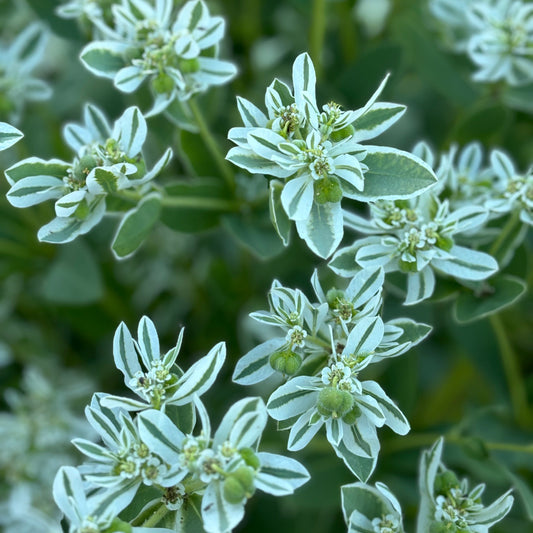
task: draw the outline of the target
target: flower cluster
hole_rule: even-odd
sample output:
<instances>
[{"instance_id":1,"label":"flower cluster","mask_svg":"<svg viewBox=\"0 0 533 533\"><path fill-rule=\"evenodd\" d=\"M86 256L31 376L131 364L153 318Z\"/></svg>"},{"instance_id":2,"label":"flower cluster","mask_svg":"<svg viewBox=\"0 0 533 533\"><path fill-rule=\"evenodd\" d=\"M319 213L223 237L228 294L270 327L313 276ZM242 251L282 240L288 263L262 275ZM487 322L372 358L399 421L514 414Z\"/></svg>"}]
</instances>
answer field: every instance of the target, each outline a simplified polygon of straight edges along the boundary
<instances>
[{"instance_id":1,"label":"flower cluster","mask_svg":"<svg viewBox=\"0 0 533 533\"><path fill-rule=\"evenodd\" d=\"M434 182L433 173L422 161L408 153L390 148L362 145L361 142L375 138L391 126L404 114L405 106L377 101L385 85L385 79L364 107L354 111L344 110L336 102L330 102L319 110L315 94L316 77L313 64L308 54L302 54L294 61L292 75L293 89L276 78L267 89L265 99L267 115L246 99L238 97L238 107L245 127L232 128L227 137L237 145L228 152L227 159L236 165L255 174L263 174L273 178L270 183L272 219L284 242L288 240L276 219L287 218L295 222L299 235L318 256L327 257L336 249L343 236L343 212L341 206L342 197L365 201L373 197L405 197L418 194ZM396 166L394 187L387 186L388 176L385 169ZM405 173L412 181L406 185L396 175ZM365 185L365 175L372 175L372 184Z\"/></svg>"},{"instance_id":2,"label":"flower cluster","mask_svg":"<svg viewBox=\"0 0 533 533\"><path fill-rule=\"evenodd\" d=\"M350 276L359 269L383 267L386 272L400 271L407 274L407 287L406 304L414 304L432 296L435 285L435 271L463 280L484 280L498 270L498 264L490 255L456 244L456 235L480 228L488 218L488 211L481 207L467 206L450 211L448 200L440 200L429 192L412 201L376 202L370 206L371 214L370 220L351 213L348 224L351 228L370 235L337 252L330 263L330 267L338 274Z\"/></svg>"},{"instance_id":3,"label":"flower cluster","mask_svg":"<svg viewBox=\"0 0 533 533\"><path fill-rule=\"evenodd\" d=\"M48 160L32 157L23 160L6 169L5 174L11 187L6 197L14 207L27 207L49 200L55 200L55 218L38 231L38 240L54 243L66 243L86 233L99 223L106 211L106 197L127 189L143 190L143 186L161 172L172 156L172 149L168 149L150 171L148 170L141 150L146 138L147 130L146 121L137 107L130 107L117 119L112 127L101 111L93 105L87 104L84 111L84 124L67 124L64 129L64 139L75 154L71 163L56 159Z\"/></svg>"},{"instance_id":4,"label":"flower cluster","mask_svg":"<svg viewBox=\"0 0 533 533\"><path fill-rule=\"evenodd\" d=\"M473 75L474 80L484 82L495 82L503 79L510 85L521 85L533 81L533 7L530 3L519 0L471 0L467 3L455 0L431 0L430 5L431 12L445 25L449 26L449 31L453 36L452 45L457 51L466 52L478 69Z\"/></svg>"},{"instance_id":5,"label":"flower cluster","mask_svg":"<svg viewBox=\"0 0 533 533\"><path fill-rule=\"evenodd\" d=\"M436 533L451 531L463 531L467 533L488 533L490 527L505 517L510 510L514 500L509 491L501 496L486 508L481 501L481 497L486 485L480 484L469 491L467 479L459 481L455 474L444 466L441 461L443 442L442 437L431 448L423 453L420 468L420 484L421 502L418 520L418 530Z\"/></svg>"},{"instance_id":6,"label":"flower cluster","mask_svg":"<svg viewBox=\"0 0 533 533\"><path fill-rule=\"evenodd\" d=\"M120 520L120 514L135 498L141 512L143 508L158 509L159 521L150 525L157 526L164 517L164 525L173 529L133 528L133 532L177 531L185 521L194 520L200 507L203 527L208 533L225 533L230 531L243 519L245 503L257 489L279 496L290 494L309 479L306 469L296 461L279 455L258 451L258 445L268 417L266 408L261 398L246 398L235 403L228 411L212 436L210 418L199 398L212 384L224 359L225 348L222 342L185 372L175 365L182 338L181 331L177 346L161 357L157 333L152 322L144 316L138 327L138 341L134 340L124 323L117 329L114 342L115 362L125 376L126 383L144 402L99 394L94 395L90 406L86 407L86 417L101 439L102 445L82 438L72 442L89 460L77 469L61 468L56 477L54 495L57 503L71 523L70 532L75 533L90 531L119 531L128 524ZM143 486L152 488L146 492L138 491ZM92 489L88 497L83 485ZM142 370L138 356L146 370Z\"/></svg>"},{"instance_id":7,"label":"flower cluster","mask_svg":"<svg viewBox=\"0 0 533 533\"><path fill-rule=\"evenodd\" d=\"M0 119L5 119L12 123L16 123L20 121L25 101L41 101L50 98L52 92L50 86L40 79L33 77L32 72L40 63L47 45L49 33L45 27L38 23L32 23L23 31L7 46L0 45Z\"/></svg>"},{"instance_id":8,"label":"flower cluster","mask_svg":"<svg viewBox=\"0 0 533 533\"><path fill-rule=\"evenodd\" d=\"M173 0L160 0L154 3L124 0L111 8L113 22L110 26L102 19L97 18L92 21L102 36L102 40L91 42L82 51L81 60L90 71L98 76L110 78L119 90L129 93L136 91L145 80L149 79L154 97L154 104L148 115L154 115L167 110L172 103L175 109L169 114L182 125L189 126L179 119L184 115L184 104L192 95L205 91L209 86L225 84L235 76L236 68L232 63L218 58L218 46L224 35L225 25L223 18L210 15L207 5L201 0L187 1L176 14Z\"/></svg>"},{"instance_id":9,"label":"flower cluster","mask_svg":"<svg viewBox=\"0 0 533 533\"><path fill-rule=\"evenodd\" d=\"M406 434L410 429L406 418L377 382L370 380L361 380L359 374L370 364L401 355L423 339L431 331L428 326L405 319L397 319L386 323L378 316L381 306L381 293L384 276L381 269L368 269L358 273L345 290L333 288L325 293L315 273L312 280L319 302L311 304L301 291L285 288L275 281L269 294L270 311L261 311L250 314L255 320L282 330L282 336L271 338L254 348L238 361L233 377L235 382L246 385L260 382L275 374L285 377L286 381L272 393L267 403L267 409L270 416L282 422L283 428L290 429L288 450L298 450L306 446L321 428L325 426L327 438L337 454L358 478L366 481L374 469L380 447L376 429L386 425L399 434Z\"/></svg>"}]
</instances>

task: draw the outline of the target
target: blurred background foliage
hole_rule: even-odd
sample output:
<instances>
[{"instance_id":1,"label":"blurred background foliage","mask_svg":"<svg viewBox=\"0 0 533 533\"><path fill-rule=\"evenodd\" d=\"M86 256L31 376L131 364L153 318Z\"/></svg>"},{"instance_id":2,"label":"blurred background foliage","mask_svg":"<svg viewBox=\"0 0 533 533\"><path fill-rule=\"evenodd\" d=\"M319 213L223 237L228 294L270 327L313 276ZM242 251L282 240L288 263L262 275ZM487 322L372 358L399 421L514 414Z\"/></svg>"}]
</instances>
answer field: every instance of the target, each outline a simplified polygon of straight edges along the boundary
<instances>
[{"instance_id":1,"label":"blurred background foliage","mask_svg":"<svg viewBox=\"0 0 533 533\"><path fill-rule=\"evenodd\" d=\"M180 362L187 366L221 339L227 341L229 357L218 382L205 398L216 420L237 397L269 391L244 389L230 382L233 366L261 334L247 320L247 312L267 307L266 295L273 278L311 294L309 277L316 266L332 284L336 280L294 235L289 249L283 249L269 222L266 203L233 218L214 213L169 213L134 257L117 263L108 247L117 222L108 218L89 234L63 247L37 243L36 230L51 217L51 204L18 211L5 201L6 180L0 186L0 390L27 390L28 368L47 378L56 397L65 399L79 416L92 391L123 392L123 384L112 358L112 335L121 320L133 328L144 313L155 321L164 347L173 346L181 324L186 327ZM387 72L392 73L382 99L408 105L408 112L377 142L408 150L422 138L438 150L480 139L486 148L503 147L523 170L533 162L533 119L526 101L533 101L533 91L523 87L518 97L499 85L480 85L470 81L471 66L466 58L449 53L439 39L439 28L430 17L425 0L397 0L390 3L390 12L376 28L353 0L228 0L208 2L211 12L225 15L228 25L224 55L235 60L240 73L231 85L210 92L199 100L223 151L229 148L227 129L240 124L234 97L238 93L261 106L265 88L275 76L288 81L294 56L309 49L319 63L318 102L333 100L351 109L363 105ZM418 497L416 481L419 453L441 434L447 435L446 465L489 485L487 500L514 484L518 497L512 513L494 531L524 533L533 531L533 417L531 409L517 422L497 340L488 318L464 326L453 322L450 299L406 308L392 291L385 296L387 317L408 316L434 325L431 337L407 355L378 367L380 381L406 414L412 425L411 435L401 438L381 429L383 449L373 480L385 481L398 496L405 510L407 531L413 530ZM82 68L77 55L89 37L86 29L54 15L56 0L0 0L1 40L7 43L33 19L41 19L54 31L38 73L54 87L53 100L28 105L18 126L27 136L12 149L0 155L1 169L27 156L69 158L61 137L61 125L68 121L79 121L83 102L96 103L114 120L129 104L147 108L148 93L130 97L115 91L109 81L96 78ZM292 497L279 500L259 495L250 502L240 531L270 531L274 520L278 533L341 531L345 529L340 510L340 485L354 481L323 438L317 439L298 457L312 472L312 481ZM185 187L208 188L217 172L198 135L178 131L161 116L150 120L147 158L152 160L170 143L178 154L161 181L182 179ZM525 386L529 404L533 404L533 304L530 292L501 316ZM16 483L33 482L31 470L8 471L13 456L0 453L0 499L6 498ZM517 252L509 271L533 281L531 238ZM287 438L271 422L264 448L282 452ZM30 420L39 418L41 402L27 400L23 415ZM242 175L246 187L266 192L266 182ZM12 392L0 398L4 414L18 412L8 400ZM67 435L61 446L71 462L77 461ZM323 41L310 37L315 24L324 24ZM0 418L0 434L10 431L5 418ZM80 391L75 400L66 393L73 388ZM48 452L40 456L43 463L53 459ZM35 452L36 440L25 453Z\"/></svg>"}]
</instances>

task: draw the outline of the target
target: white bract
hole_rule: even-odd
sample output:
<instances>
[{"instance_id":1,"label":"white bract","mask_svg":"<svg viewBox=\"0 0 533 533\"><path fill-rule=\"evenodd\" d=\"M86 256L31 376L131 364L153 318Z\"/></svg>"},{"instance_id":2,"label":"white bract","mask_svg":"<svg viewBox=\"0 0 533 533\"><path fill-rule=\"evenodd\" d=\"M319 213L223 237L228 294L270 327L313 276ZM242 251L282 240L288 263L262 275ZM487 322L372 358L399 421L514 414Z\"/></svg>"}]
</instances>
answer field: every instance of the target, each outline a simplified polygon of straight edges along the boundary
<instances>
[{"instance_id":1,"label":"white bract","mask_svg":"<svg viewBox=\"0 0 533 533\"><path fill-rule=\"evenodd\" d=\"M450 212L448 200L441 201L428 193L416 199L408 202L377 202L371 205L371 220L352 214L347 219L347 226L370 236L356 241L353 245L339 250L330 263L330 267L340 275L349 276L361 269L382 267L387 272L400 271L407 274L407 287L406 304L414 304L430 297L433 293L435 285L435 271L452 276L460 280L483 280L498 271L498 264L489 254L455 244L456 234L473 231L482 226L488 218L488 210L477 206L463 207Z\"/></svg>"},{"instance_id":2,"label":"white bract","mask_svg":"<svg viewBox=\"0 0 533 533\"><path fill-rule=\"evenodd\" d=\"M341 201L343 197L365 201L377 197L402 198L418 194L434 182L434 174L422 161L408 153L393 149L373 146L362 146L362 142L376 137L395 123L404 114L405 106L377 101L385 84L384 80L365 106L355 111L343 110L336 102L330 102L319 110L315 94L316 77L313 64L308 54L302 54L294 61L292 73L293 89L276 78L268 88L265 96L266 114L246 99L238 97L238 107L245 127L232 127L227 137L237 145L228 152L227 159L249 172L271 177L271 217L280 236L287 244L288 236L280 227L279 220L286 218L295 222L299 235L318 256L327 257L336 249L343 236L343 216ZM394 187L389 183L391 166L396 166ZM365 186L365 176L373 174L371 186Z\"/></svg>"},{"instance_id":3,"label":"white bract","mask_svg":"<svg viewBox=\"0 0 533 533\"><path fill-rule=\"evenodd\" d=\"M401 508L397 499L385 484L378 482L375 487L358 482L341 486L342 506L344 518L348 526L348 533L404 533Z\"/></svg>"},{"instance_id":4,"label":"white bract","mask_svg":"<svg viewBox=\"0 0 533 533\"><path fill-rule=\"evenodd\" d=\"M201 498L201 513L204 530L210 533L225 533L230 531L243 519L245 502L254 494L256 489L278 496L290 494L309 479L308 471L298 462L280 455L256 451L268 417L263 401L259 398L246 398L234 404L225 415L219 427L211 438L210 420L205 412L201 413L202 431L199 436L183 435L168 416L159 411L149 410L139 414L140 435L145 443L168 463L178 465L183 475L177 490L167 491L163 501L169 510L174 511L176 527L185 519L186 513L196 512L186 505L187 499L197 495Z\"/></svg>"},{"instance_id":5,"label":"white bract","mask_svg":"<svg viewBox=\"0 0 533 533\"><path fill-rule=\"evenodd\" d=\"M20 121L25 101L42 101L51 97L52 91L49 85L40 79L33 77L32 72L40 63L47 45L49 34L45 27L38 23L33 23L23 31L8 45L0 45L0 119L6 119L10 122L16 123Z\"/></svg>"},{"instance_id":6,"label":"white bract","mask_svg":"<svg viewBox=\"0 0 533 533\"><path fill-rule=\"evenodd\" d=\"M343 346L354 327L364 319L374 318L380 311L382 302L381 295L384 276L381 268L358 272L344 290L333 288L325 292L320 283L316 271L311 281L318 299L318 303L311 303L301 291L284 287L275 279L269 294L270 310L253 312L250 316L259 323L281 329L280 335L269 339L250 350L237 362L233 376L234 381L243 385L251 385L263 381L276 374L286 378L301 373L317 375L328 361L332 353ZM373 362L400 355L419 342L429 333L430 327L405 319L395 319L384 324L384 335L373 357Z\"/></svg>"},{"instance_id":7,"label":"white bract","mask_svg":"<svg viewBox=\"0 0 533 533\"><path fill-rule=\"evenodd\" d=\"M139 400L116 396L108 396L101 402L108 407L118 407L133 411L151 408L164 410L167 405L181 406L191 404L211 387L224 363L226 352L225 343L219 343L209 351L207 355L197 361L184 373L175 363L181 347L184 329L180 331L176 346L163 355L161 354L158 336L153 322L147 317L143 317L138 324L138 341L134 340L125 324L121 323L115 333L113 349L115 364L124 375L125 385L142 399Z\"/></svg>"},{"instance_id":8,"label":"white bract","mask_svg":"<svg viewBox=\"0 0 533 533\"><path fill-rule=\"evenodd\" d=\"M20 140L23 136L23 133L16 128L9 124L4 122L0 122L0 151L4 150L10 147Z\"/></svg>"},{"instance_id":9,"label":"white bract","mask_svg":"<svg viewBox=\"0 0 533 533\"><path fill-rule=\"evenodd\" d=\"M133 533L171 533L173 531L165 528L154 528L132 527L116 517L125 506L124 502L116 500L108 500L102 499L97 496L88 496L80 474L75 467L61 467L57 473L53 487L54 498L58 506L70 522L69 533L104 533L108 531L129 531ZM62 531L59 525L57 531Z\"/></svg>"},{"instance_id":10,"label":"white bract","mask_svg":"<svg viewBox=\"0 0 533 533\"><path fill-rule=\"evenodd\" d=\"M151 170L147 171L145 161L141 151L147 135L146 121L137 107L130 107L117 119L112 127L99 109L89 104L84 108L84 124L67 124L63 131L66 142L76 154L71 162L55 159L47 160L31 157L16 163L4 172L11 187L7 194L7 199L13 206L24 208L50 200L55 200L55 218L39 230L38 237L41 241L55 243L66 243L86 233L99 223L106 211L106 197L123 190L135 188L142 193L143 186L161 172L172 156L172 150L168 148Z\"/></svg>"},{"instance_id":11,"label":"white bract","mask_svg":"<svg viewBox=\"0 0 533 533\"><path fill-rule=\"evenodd\" d=\"M267 404L268 414L277 420L290 422L284 427L291 427L287 449L295 451L304 448L321 428L325 425L327 438L337 454L359 479L366 481L374 469L380 447L376 429L386 425L398 434L405 435L409 430L409 424L402 412L375 381L359 379L359 373L370 364L385 335L385 326L379 317L367 317L361 319L350 332L344 344L337 344L328 362L316 376L296 376L278 388L270 397Z\"/></svg>"},{"instance_id":12,"label":"white bract","mask_svg":"<svg viewBox=\"0 0 533 533\"><path fill-rule=\"evenodd\" d=\"M149 115L160 113L174 103L175 111L170 115L179 122L185 113L183 103L194 94L206 91L210 86L224 84L231 80L237 72L234 64L218 58L218 46L224 35L225 25L223 18L210 15L207 5L201 0L192 0L184 4L176 14L173 0L157 0L151 3L140 0L123 0L120 4L112 6L113 24L109 26L101 20L95 22L104 39L89 43L83 50L80 57L84 65L95 75L112 79L118 90L129 93L136 91L145 80L149 78L154 96L154 105ZM186 121L183 126L191 127Z\"/></svg>"},{"instance_id":13,"label":"white bract","mask_svg":"<svg viewBox=\"0 0 533 533\"><path fill-rule=\"evenodd\" d=\"M435 443L431 449L423 452L420 467L419 485L421 496L421 501L416 532L423 533L430 531L442 532L459 530L468 533L488 533L490 527L504 518L511 509L514 499L509 490L487 507L482 504L481 497L486 485L480 484L469 491L467 479L459 481L455 474L444 466L441 461L443 442L442 438Z\"/></svg>"}]
</instances>

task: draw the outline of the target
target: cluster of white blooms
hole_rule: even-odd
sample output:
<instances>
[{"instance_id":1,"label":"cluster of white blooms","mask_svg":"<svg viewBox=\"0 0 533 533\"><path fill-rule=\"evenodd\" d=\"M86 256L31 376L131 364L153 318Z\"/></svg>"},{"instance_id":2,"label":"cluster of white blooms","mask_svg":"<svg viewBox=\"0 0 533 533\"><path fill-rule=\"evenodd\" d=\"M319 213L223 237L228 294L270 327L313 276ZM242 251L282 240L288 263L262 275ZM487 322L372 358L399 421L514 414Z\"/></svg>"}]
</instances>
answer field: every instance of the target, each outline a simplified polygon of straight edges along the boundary
<instances>
[{"instance_id":1,"label":"cluster of white blooms","mask_svg":"<svg viewBox=\"0 0 533 533\"><path fill-rule=\"evenodd\" d=\"M473 76L474 80L484 82L506 81L510 85L521 85L533 81L533 7L531 3L520 0L470 0L466 2L462 0L430 0L429 5L432 14L440 21L447 31L450 44L455 50L466 53L477 68Z\"/></svg>"}]
</instances>

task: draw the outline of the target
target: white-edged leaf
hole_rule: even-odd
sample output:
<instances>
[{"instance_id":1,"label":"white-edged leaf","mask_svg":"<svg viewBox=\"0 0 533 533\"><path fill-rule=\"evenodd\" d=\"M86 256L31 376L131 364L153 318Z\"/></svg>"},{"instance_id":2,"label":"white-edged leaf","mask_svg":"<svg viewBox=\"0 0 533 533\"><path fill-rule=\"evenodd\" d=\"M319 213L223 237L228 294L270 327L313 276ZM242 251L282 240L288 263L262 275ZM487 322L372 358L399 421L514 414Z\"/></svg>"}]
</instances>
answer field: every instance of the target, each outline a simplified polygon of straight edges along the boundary
<instances>
[{"instance_id":1,"label":"white-edged leaf","mask_svg":"<svg viewBox=\"0 0 533 533\"><path fill-rule=\"evenodd\" d=\"M6 196L12 206L22 208L32 206L51 199L59 198L63 195L65 188L63 181L56 177L44 175L37 175L24 178L14 183L8 192Z\"/></svg>"},{"instance_id":2,"label":"white-edged leaf","mask_svg":"<svg viewBox=\"0 0 533 533\"><path fill-rule=\"evenodd\" d=\"M430 297L433 293L435 285L435 276L432 268L428 265L419 272L407 273L407 293L405 301L405 305L413 305Z\"/></svg>"},{"instance_id":3,"label":"white-edged leaf","mask_svg":"<svg viewBox=\"0 0 533 533\"><path fill-rule=\"evenodd\" d=\"M267 403L267 409L270 416L277 420L284 420L306 411L315 405L318 393L317 390L310 390L311 387L310 382L311 378L307 376L299 376L290 380L285 384L278 388L270 397Z\"/></svg>"},{"instance_id":4,"label":"white-edged leaf","mask_svg":"<svg viewBox=\"0 0 533 533\"><path fill-rule=\"evenodd\" d=\"M4 150L12 146L22 138L24 137L24 134L16 128L5 122L0 122L0 151Z\"/></svg>"},{"instance_id":5,"label":"white-edged leaf","mask_svg":"<svg viewBox=\"0 0 533 533\"><path fill-rule=\"evenodd\" d=\"M251 350L241 358L240 358L235 367L232 378L234 382L243 385L250 385L261 382L276 373L270 364L270 357L273 353L281 348L286 342L285 338L275 338L264 342Z\"/></svg>"},{"instance_id":6,"label":"white-edged leaf","mask_svg":"<svg viewBox=\"0 0 533 533\"><path fill-rule=\"evenodd\" d=\"M373 397L376 401L385 417L385 424L391 428L396 433L400 435L404 435L408 433L410 429L409 423L405 416L392 400L388 397L379 384L374 381L363 381L363 391Z\"/></svg>"},{"instance_id":7,"label":"white-edged leaf","mask_svg":"<svg viewBox=\"0 0 533 533\"><path fill-rule=\"evenodd\" d=\"M128 108L115 123L113 131L112 137L117 140L121 149L125 152L128 157L135 157L141 150L147 135L147 126L146 121L139 108L134 106Z\"/></svg>"},{"instance_id":8,"label":"white-edged leaf","mask_svg":"<svg viewBox=\"0 0 533 533\"><path fill-rule=\"evenodd\" d=\"M289 494L304 484L310 479L310 475L306 468L294 459L275 454L260 451L257 455L260 461L261 465L259 473L256 478L256 487L263 491L276 496L281 496ZM280 483L276 488L276 482Z\"/></svg>"},{"instance_id":9,"label":"white-edged leaf","mask_svg":"<svg viewBox=\"0 0 533 533\"><path fill-rule=\"evenodd\" d=\"M454 245L449 252L450 256L446 260L434 259L432 263L435 268L445 273L460 279L473 280L482 280L487 278L493 274L498 270L498 264L494 258L486 253L470 249L462 246Z\"/></svg>"},{"instance_id":10,"label":"white-edged leaf","mask_svg":"<svg viewBox=\"0 0 533 533\"><path fill-rule=\"evenodd\" d=\"M236 504L230 503L225 500L223 496L222 484L219 482L212 482L207 487L203 496L201 511L204 529L208 533L229 533L242 519L244 515L244 502Z\"/></svg>"}]
</instances>

